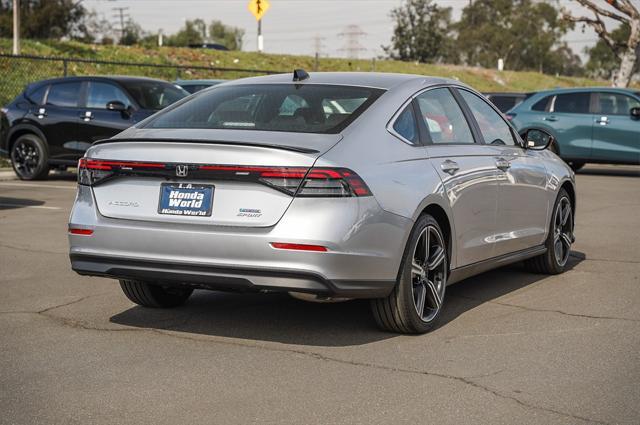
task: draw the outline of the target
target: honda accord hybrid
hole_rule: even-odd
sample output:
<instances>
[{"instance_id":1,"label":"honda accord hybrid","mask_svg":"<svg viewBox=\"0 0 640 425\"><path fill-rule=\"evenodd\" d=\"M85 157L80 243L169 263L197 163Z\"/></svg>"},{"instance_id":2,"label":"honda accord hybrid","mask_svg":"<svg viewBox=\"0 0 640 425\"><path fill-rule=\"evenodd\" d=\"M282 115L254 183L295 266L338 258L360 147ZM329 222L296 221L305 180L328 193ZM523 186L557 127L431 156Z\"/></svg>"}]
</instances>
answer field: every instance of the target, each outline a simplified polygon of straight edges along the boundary
<instances>
[{"instance_id":1,"label":"honda accord hybrid","mask_svg":"<svg viewBox=\"0 0 640 425\"><path fill-rule=\"evenodd\" d=\"M78 193L69 222L70 261L77 274L118 279L125 295L140 306L164 308L183 304L195 289L247 292L287 292L299 298L317 301L370 298L373 315L381 329L404 333L422 333L431 329L441 316L447 285L499 266L521 261L533 272L553 274L564 272L574 238L575 190L574 173L558 156L546 149L554 138L539 129L520 136L492 104L471 88L454 80L411 75L372 73L310 73L298 69L294 73L229 81L184 99L110 139L92 145L78 164Z\"/></svg>"}]
</instances>

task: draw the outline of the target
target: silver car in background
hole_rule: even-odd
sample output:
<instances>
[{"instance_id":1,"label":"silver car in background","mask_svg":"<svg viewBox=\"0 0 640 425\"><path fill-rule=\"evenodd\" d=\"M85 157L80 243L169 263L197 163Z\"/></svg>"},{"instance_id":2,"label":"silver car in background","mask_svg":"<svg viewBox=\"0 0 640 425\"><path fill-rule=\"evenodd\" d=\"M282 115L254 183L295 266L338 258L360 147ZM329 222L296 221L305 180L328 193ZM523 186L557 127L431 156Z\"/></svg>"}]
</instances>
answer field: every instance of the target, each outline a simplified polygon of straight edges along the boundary
<instances>
[{"instance_id":1,"label":"silver car in background","mask_svg":"<svg viewBox=\"0 0 640 425\"><path fill-rule=\"evenodd\" d=\"M203 91L90 148L79 165L77 198L69 222L71 268L80 274L118 279L128 299L147 307L173 307L185 302L194 289L245 291L280 291L318 300L370 298L374 316L381 329L405 333L423 333L433 327L441 313L447 285L499 266L522 260L532 272L562 273L574 238L575 185L573 172L554 154L545 150L552 138L538 130L522 137L505 121L499 111L474 90L457 81L413 75L370 73L311 73L298 70L292 74L250 78L228 82Z\"/></svg>"}]
</instances>

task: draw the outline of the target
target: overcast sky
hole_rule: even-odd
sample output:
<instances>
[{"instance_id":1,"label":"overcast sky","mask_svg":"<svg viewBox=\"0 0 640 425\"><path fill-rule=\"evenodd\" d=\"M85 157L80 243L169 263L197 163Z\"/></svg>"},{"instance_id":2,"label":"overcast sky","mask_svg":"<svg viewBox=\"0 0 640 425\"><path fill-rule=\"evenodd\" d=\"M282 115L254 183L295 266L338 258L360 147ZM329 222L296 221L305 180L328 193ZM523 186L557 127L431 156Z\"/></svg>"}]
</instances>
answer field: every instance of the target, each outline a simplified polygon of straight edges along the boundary
<instances>
[{"instance_id":1,"label":"overcast sky","mask_svg":"<svg viewBox=\"0 0 640 425\"><path fill-rule=\"evenodd\" d=\"M268 0L272 6L263 19L263 33L265 40L265 51L269 53L315 54L315 36L322 37L321 54L337 57L345 57L347 52L343 49L346 43L345 37L340 35L347 25L358 25L365 34L358 39L366 50L359 53L360 57L374 57L382 54L381 45L389 45L393 26L389 13L391 9L401 4L402 0ZM154 32L161 28L167 34L177 32L186 20L201 18L208 22L215 19L246 30L243 50L256 50L257 23L246 7L250 0L84 0L85 7L96 11L98 15L115 21L113 7L128 7L127 13L147 31ZM573 31L566 38L573 50L581 55L585 46L593 45L597 39L594 32L588 28L584 33L580 30ZM439 5L453 8L454 19L458 19L463 8L470 0L436 0ZM570 8L576 14L589 14L572 0L560 0L559 5ZM631 0L640 4L640 0Z\"/></svg>"}]
</instances>

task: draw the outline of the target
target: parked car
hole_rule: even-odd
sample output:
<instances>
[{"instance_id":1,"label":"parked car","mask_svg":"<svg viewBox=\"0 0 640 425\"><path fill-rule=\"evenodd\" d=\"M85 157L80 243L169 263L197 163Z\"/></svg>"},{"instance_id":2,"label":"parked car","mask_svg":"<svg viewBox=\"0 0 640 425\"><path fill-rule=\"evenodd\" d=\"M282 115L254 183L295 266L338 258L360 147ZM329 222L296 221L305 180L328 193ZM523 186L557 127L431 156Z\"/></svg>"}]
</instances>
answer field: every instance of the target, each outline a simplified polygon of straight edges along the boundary
<instances>
[{"instance_id":1,"label":"parked car","mask_svg":"<svg viewBox=\"0 0 640 425\"><path fill-rule=\"evenodd\" d=\"M427 332L439 319L447 285L495 267L523 260L532 271L556 274L565 270L572 242L575 199L574 174L562 160L544 148L554 140L538 129L525 134L526 144L495 107L473 89L454 80L411 75L371 73L296 73L236 80L196 94L112 138L93 145L79 163L78 192L69 223L70 261L78 274L119 279L122 290L131 301L145 307L171 307L184 303L195 288L240 291L280 291L317 300L369 298L375 319L383 330L408 333Z\"/></svg>"},{"instance_id":2,"label":"parked car","mask_svg":"<svg viewBox=\"0 0 640 425\"><path fill-rule=\"evenodd\" d=\"M227 80L215 79L198 79L194 80L177 80L173 82L182 88L192 94L196 92L215 85L220 84Z\"/></svg>"},{"instance_id":3,"label":"parked car","mask_svg":"<svg viewBox=\"0 0 640 425\"><path fill-rule=\"evenodd\" d=\"M181 88L164 81L137 77L68 77L42 81L31 84L6 107L0 113L0 153L10 157L15 171L19 178L29 180L46 178L51 167L76 166L78 160L92 143L112 136L189 94Z\"/></svg>"},{"instance_id":4,"label":"parked car","mask_svg":"<svg viewBox=\"0 0 640 425\"><path fill-rule=\"evenodd\" d=\"M527 98L535 93L520 93L498 92L490 92L488 93L483 93L487 99L489 99L500 111L504 113L508 111L525 100Z\"/></svg>"},{"instance_id":5,"label":"parked car","mask_svg":"<svg viewBox=\"0 0 640 425\"><path fill-rule=\"evenodd\" d=\"M576 171L587 163L640 164L640 91L615 88L577 88L575 89L557 89L536 93L508 112L507 116L517 129L525 131L532 128L544 130L553 135L556 141L550 148L571 165Z\"/></svg>"}]
</instances>

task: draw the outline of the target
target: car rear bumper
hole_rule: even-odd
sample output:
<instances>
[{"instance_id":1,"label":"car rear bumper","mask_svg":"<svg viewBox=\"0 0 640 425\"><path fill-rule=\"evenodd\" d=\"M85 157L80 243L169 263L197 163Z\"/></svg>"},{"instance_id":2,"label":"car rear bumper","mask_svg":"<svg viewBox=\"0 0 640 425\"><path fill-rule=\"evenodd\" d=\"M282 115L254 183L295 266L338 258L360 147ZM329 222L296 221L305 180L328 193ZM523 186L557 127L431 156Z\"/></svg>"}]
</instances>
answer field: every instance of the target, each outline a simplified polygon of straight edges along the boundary
<instances>
[{"instance_id":1,"label":"car rear bumper","mask_svg":"<svg viewBox=\"0 0 640 425\"><path fill-rule=\"evenodd\" d=\"M395 280L374 280L370 281L352 280L329 280L320 275L304 271L239 268L177 263L75 254L70 254L72 269L81 275L107 277L119 279L143 280L170 285L187 285L205 289L242 292L263 291L288 291L309 293L321 296L347 298L375 298L388 296L395 284Z\"/></svg>"},{"instance_id":2,"label":"car rear bumper","mask_svg":"<svg viewBox=\"0 0 640 425\"><path fill-rule=\"evenodd\" d=\"M69 234L70 257L73 270L83 275L136 279L158 282L188 284L207 289L248 291L257 290L297 291L327 296L354 298L373 298L387 296L395 283L406 240L413 224L410 220L381 210L374 197L331 199L296 198L280 221L273 226L257 228L169 223L108 218L100 215L90 188L80 187L70 220L70 227L92 229L91 236ZM326 252L299 251L273 248L271 242L318 245L326 247Z\"/></svg>"}]
</instances>

